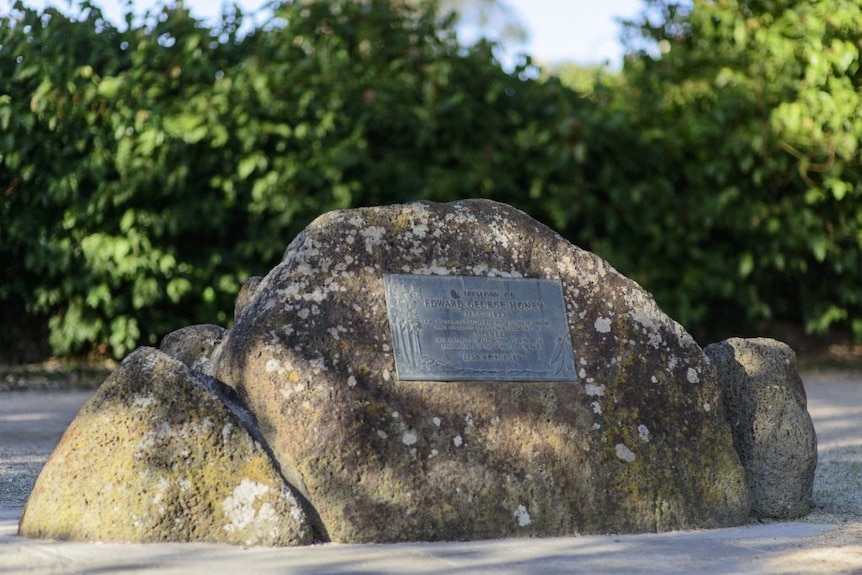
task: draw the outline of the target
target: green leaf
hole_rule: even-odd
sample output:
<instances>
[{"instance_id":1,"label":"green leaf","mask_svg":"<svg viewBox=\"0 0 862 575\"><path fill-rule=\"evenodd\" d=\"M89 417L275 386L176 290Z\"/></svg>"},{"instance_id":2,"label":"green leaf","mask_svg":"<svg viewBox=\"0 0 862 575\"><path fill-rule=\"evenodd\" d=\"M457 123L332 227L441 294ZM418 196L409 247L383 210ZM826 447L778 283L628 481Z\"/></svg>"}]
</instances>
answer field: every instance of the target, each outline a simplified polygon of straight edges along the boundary
<instances>
[{"instance_id":1,"label":"green leaf","mask_svg":"<svg viewBox=\"0 0 862 575\"><path fill-rule=\"evenodd\" d=\"M166 292L170 300L174 303L179 303L185 296L193 291L193 285L187 278L173 278L167 285Z\"/></svg>"},{"instance_id":2,"label":"green leaf","mask_svg":"<svg viewBox=\"0 0 862 575\"><path fill-rule=\"evenodd\" d=\"M124 77L103 77L98 83L97 90L98 94L110 100L116 99L119 92L122 88L124 84Z\"/></svg>"},{"instance_id":3,"label":"green leaf","mask_svg":"<svg viewBox=\"0 0 862 575\"><path fill-rule=\"evenodd\" d=\"M740 276L744 278L750 276L754 270L755 264L753 255L749 252L744 252L741 256L739 261L738 272Z\"/></svg>"}]
</instances>

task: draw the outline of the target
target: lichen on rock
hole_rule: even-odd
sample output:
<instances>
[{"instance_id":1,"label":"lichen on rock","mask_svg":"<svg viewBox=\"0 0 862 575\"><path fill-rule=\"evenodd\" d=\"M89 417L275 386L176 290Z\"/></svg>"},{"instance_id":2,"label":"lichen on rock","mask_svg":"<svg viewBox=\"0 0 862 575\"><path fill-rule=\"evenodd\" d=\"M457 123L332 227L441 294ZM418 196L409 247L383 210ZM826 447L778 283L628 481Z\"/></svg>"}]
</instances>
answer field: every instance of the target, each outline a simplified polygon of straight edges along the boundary
<instances>
[{"instance_id":1,"label":"lichen on rock","mask_svg":"<svg viewBox=\"0 0 862 575\"><path fill-rule=\"evenodd\" d=\"M714 370L690 335L660 310L651 296L598 257L571 245L554 232L514 208L482 199L445 204L423 203L332 212L319 217L290 243L281 262L258 283L216 352L215 376L245 397L287 475L314 506L332 540L343 542L462 539L611 532L636 532L734 525L745 521L750 509L743 471L718 406L722 401ZM383 274L450 275L561 279L579 376L577 383L521 382L406 382L397 380L383 284Z\"/></svg>"},{"instance_id":2,"label":"lichen on rock","mask_svg":"<svg viewBox=\"0 0 862 575\"><path fill-rule=\"evenodd\" d=\"M135 542L174 541L202 541L270 545L298 545L315 541L315 531L298 496L290 489L266 451L211 389L213 383L205 381L182 363L153 348L140 348L127 357L76 417L41 472L20 522L21 535L57 539Z\"/></svg>"}]
</instances>

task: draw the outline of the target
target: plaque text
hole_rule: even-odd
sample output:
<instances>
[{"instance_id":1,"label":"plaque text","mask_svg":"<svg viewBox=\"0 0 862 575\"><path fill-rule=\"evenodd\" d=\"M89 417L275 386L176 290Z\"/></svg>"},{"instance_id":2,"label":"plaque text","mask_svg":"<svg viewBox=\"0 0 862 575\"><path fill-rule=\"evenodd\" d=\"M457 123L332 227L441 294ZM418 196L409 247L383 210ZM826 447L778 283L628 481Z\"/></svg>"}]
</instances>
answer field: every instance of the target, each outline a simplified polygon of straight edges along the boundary
<instances>
[{"instance_id":1,"label":"plaque text","mask_svg":"<svg viewBox=\"0 0 862 575\"><path fill-rule=\"evenodd\" d=\"M384 275L388 312L398 377L402 380L458 381L465 380L525 381L576 381L574 359L560 280L493 278L466 276L423 276Z\"/></svg>"}]
</instances>

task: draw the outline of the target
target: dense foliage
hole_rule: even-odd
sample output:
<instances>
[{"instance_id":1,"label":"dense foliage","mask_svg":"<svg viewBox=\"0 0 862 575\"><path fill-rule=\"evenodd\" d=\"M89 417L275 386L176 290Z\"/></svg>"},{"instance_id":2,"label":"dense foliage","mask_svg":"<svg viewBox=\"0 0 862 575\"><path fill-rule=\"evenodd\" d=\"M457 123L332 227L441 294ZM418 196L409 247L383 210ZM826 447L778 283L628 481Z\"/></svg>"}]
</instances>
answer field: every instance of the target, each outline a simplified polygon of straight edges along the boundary
<instances>
[{"instance_id":1,"label":"dense foliage","mask_svg":"<svg viewBox=\"0 0 862 575\"><path fill-rule=\"evenodd\" d=\"M274 266L289 240L314 217L330 209L424 199L447 200L470 196L494 196L525 207L540 193L563 195L572 144L571 128L560 122L579 101L566 89L541 85L500 69L486 43L466 50L456 42L451 23L440 23L433 11L382 1L285 4L268 23L241 39L236 33L242 19L229 14L217 30L208 30L181 8L167 8L124 30L114 29L94 7L85 4L84 19L72 20L52 9L40 14L19 4L0 32L0 120L3 124L0 176L5 191L0 216L3 299L25 301L28 313L49 315L52 346L57 353L77 352L93 344L106 344L118 357L140 343L152 343L172 329L194 322L228 323L234 295L245 278ZM532 210L547 219L554 205Z\"/></svg>"},{"instance_id":2,"label":"dense foliage","mask_svg":"<svg viewBox=\"0 0 862 575\"><path fill-rule=\"evenodd\" d=\"M628 59L623 86L613 94L623 124L622 135L637 141L630 161L609 165L607 152L597 159L606 172L589 181L609 195L608 203L625 208L617 221L639 250L627 250L627 244L613 244L610 257L634 272L686 324L738 327L742 321L781 320L803 323L809 332L824 333L832 327L851 328L862 338L862 119L862 4L855 0L696 0L685 7L661 0L648 1L650 18L631 26L632 38L658 54L641 53ZM610 117L611 110L604 109L602 122ZM612 233L601 234L612 242Z\"/></svg>"},{"instance_id":3,"label":"dense foliage","mask_svg":"<svg viewBox=\"0 0 862 575\"><path fill-rule=\"evenodd\" d=\"M623 72L567 89L558 79L535 79L528 59L512 72L502 69L490 44L460 45L452 19L441 19L431 4L391 0L340 0L325 2L288 2L270 10L272 19L241 35L242 13L227 12L218 26L204 26L181 7L165 6L118 29L87 1L74 19L51 8L41 13L18 3L0 25L0 326L47 318L53 352L67 355L100 346L118 356L188 323L229 323L234 296L245 278L271 268L290 239L314 217L330 209L427 199L444 201L466 197L489 197L520 207L584 247L595 250L655 293L666 311L697 332L720 325L737 330L764 318L804 322L812 331L852 326L861 337L862 221L860 70L862 15L856 1L697 1L686 11L652 0L649 19L630 27L645 52L631 55Z\"/></svg>"}]
</instances>

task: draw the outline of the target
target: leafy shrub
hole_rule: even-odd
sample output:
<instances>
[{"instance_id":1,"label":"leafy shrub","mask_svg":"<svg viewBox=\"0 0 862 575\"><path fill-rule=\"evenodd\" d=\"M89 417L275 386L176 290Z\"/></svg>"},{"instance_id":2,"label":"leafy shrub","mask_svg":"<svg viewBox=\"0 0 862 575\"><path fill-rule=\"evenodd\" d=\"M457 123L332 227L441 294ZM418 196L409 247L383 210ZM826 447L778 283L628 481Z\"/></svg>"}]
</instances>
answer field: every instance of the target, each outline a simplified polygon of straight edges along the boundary
<instances>
[{"instance_id":1,"label":"leafy shrub","mask_svg":"<svg viewBox=\"0 0 862 575\"><path fill-rule=\"evenodd\" d=\"M507 202L550 224L578 245L597 252L653 292L666 311L697 334L753 331L761 320L802 321L813 334L851 326L862 339L862 221L860 67L861 7L847 1L695 2L689 10L661 0L648 0L648 18L630 25L633 43L647 50L630 55L622 74L574 75L575 90L553 76L538 80L528 58L512 71L504 70L487 41L468 47L459 43L452 18L441 18L431 3L390 0L336 0L328 2L288 2L269 9L270 19L242 35L243 13L228 10L217 25L207 28L180 6L164 5L117 29L89 2L81 2L78 18L16 5L0 24L0 321L25 323L46 317L55 354L70 354L101 347L119 358L138 344L154 344L169 331L195 322L230 324L234 297L244 279L272 268L290 239L317 215L332 209L427 199L442 201L481 196Z\"/></svg>"},{"instance_id":2,"label":"leafy shrub","mask_svg":"<svg viewBox=\"0 0 862 575\"><path fill-rule=\"evenodd\" d=\"M140 343L154 343L171 329L197 322L229 323L233 299L245 277L263 272L275 264L288 241L316 215L332 209L424 199L448 200L468 196L495 197L533 210L552 220L569 184L575 136L569 116L582 100L560 86L546 86L525 77L526 63L512 74L502 70L487 42L468 49L458 44L450 20L441 22L433 9L385 1L340 2L286 3L262 26L240 38L241 14L226 14L218 28L208 30L180 7L163 7L137 25L128 17L126 30L115 29L88 2L81 5L84 17L76 21L50 9L40 14L19 4L0 32L3 85L0 113L6 135L0 145L0 182L6 182L0 220L4 282L0 298L24 297L29 313L49 315L52 349L63 355L101 344L120 357Z\"/></svg>"},{"instance_id":3,"label":"leafy shrub","mask_svg":"<svg viewBox=\"0 0 862 575\"><path fill-rule=\"evenodd\" d=\"M812 2L795 0L714 2L695 0L687 10L672 2L649 0L645 19L629 24L632 44L646 49L628 56L622 77L597 85L594 97L605 101L590 124L587 182L606 208L601 226L591 232L598 250L654 291L660 303L686 325L700 331L755 332L759 322L782 320L804 325L809 333L823 334L833 328L851 328L862 340L862 169L862 80L859 39L862 35L862 4L842 1Z\"/></svg>"}]
</instances>

